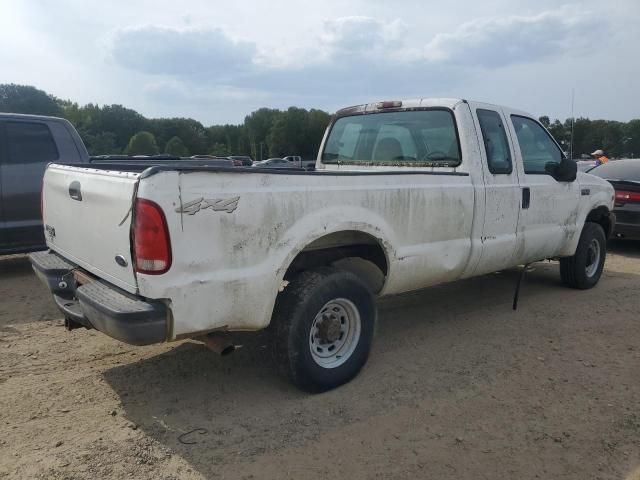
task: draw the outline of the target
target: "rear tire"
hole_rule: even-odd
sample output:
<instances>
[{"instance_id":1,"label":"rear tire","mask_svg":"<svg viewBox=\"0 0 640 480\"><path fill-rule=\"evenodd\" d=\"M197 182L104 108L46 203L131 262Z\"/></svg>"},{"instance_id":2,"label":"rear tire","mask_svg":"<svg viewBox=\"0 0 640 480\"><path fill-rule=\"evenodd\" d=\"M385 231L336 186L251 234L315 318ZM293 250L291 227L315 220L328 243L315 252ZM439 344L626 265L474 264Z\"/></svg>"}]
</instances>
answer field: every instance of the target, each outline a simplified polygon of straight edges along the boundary
<instances>
[{"instance_id":1,"label":"rear tire","mask_svg":"<svg viewBox=\"0 0 640 480\"><path fill-rule=\"evenodd\" d=\"M606 237L603 228L598 224L591 222L587 222L584 227L574 256L560 259L560 273L562 282L571 288L582 289L588 289L594 287L598 282L601 276L604 266L606 255Z\"/></svg>"},{"instance_id":2,"label":"rear tire","mask_svg":"<svg viewBox=\"0 0 640 480\"><path fill-rule=\"evenodd\" d=\"M329 268L322 268L304 272L295 277L277 298L271 325L271 347L276 362L283 373L300 389L312 392L326 391L346 383L356 376L366 362L371 347L377 315L374 296L365 283L353 273Z\"/></svg>"}]
</instances>

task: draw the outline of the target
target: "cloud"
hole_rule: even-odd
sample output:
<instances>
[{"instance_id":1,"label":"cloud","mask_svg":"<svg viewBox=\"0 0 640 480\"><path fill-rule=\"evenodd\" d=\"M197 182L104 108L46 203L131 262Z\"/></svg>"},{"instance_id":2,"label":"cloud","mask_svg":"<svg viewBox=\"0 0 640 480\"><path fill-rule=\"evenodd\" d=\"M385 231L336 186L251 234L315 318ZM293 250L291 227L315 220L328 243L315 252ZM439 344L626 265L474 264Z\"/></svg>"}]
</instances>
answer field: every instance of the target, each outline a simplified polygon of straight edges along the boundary
<instances>
[{"instance_id":1,"label":"cloud","mask_svg":"<svg viewBox=\"0 0 640 480\"><path fill-rule=\"evenodd\" d=\"M544 12L530 16L508 16L476 19L461 25L451 33L439 33L425 46L423 58L434 63L443 63L466 66L497 67L520 63L530 63L549 57L563 54L567 51L583 47L594 38L594 29L597 25L598 36L606 33L606 26L589 13L576 14L565 7L557 10Z\"/></svg>"},{"instance_id":2,"label":"cloud","mask_svg":"<svg viewBox=\"0 0 640 480\"><path fill-rule=\"evenodd\" d=\"M388 51L400 48L403 43L403 36L406 31L406 26L399 18L389 22L383 22L371 17L361 16L349 16L325 21L323 34L321 36L321 43L327 50L330 57L343 57L347 56L370 57L383 51Z\"/></svg>"},{"instance_id":3,"label":"cloud","mask_svg":"<svg viewBox=\"0 0 640 480\"><path fill-rule=\"evenodd\" d=\"M218 28L143 26L118 30L110 43L110 55L119 65L147 76L140 86L146 100L163 108L187 109L210 108L214 105L230 107L261 105L338 105L357 102L374 98L461 95L469 94L469 79L484 75L485 70L498 67L549 64L564 61L567 52L573 52L593 40L594 16L587 14L575 14L565 9L526 16L507 15L471 20L446 33L433 34L426 30L415 36L416 25L409 27L399 18L383 21L367 16L348 16L325 21L318 32L307 37L308 42L293 45L263 42L251 43L234 40Z\"/></svg>"},{"instance_id":4,"label":"cloud","mask_svg":"<svg viewBox=\"0 0 640 480\"><path fill-rule=\"evenodd\" d=\"M150 25L117 30L112 40L110 51L111 57L121 66L144 73L153 74L163 74L179 76L206 75L218 78L230 78L249 69L252 65L256 50L255 44L231 39L221 29L196 29L188 28L182 29Z\"/></svg>"},{"instance_id":5,"label":"cloud","mask_svg":"<svg viewBox=\"0 0 640 480\"><path fill-rule=\"evenodd\" d=\"M268 100L269 94L264 91L227 85L212 85L208 84L198 85L188 85L178 80L165 80L157 82L152 82L145 85L142 89L145 97L155 102L161 103L179 105L190 104L210 105L219 102L226 102L230 103L250 100L263 102Z\"/></svg>"}]
</instances>

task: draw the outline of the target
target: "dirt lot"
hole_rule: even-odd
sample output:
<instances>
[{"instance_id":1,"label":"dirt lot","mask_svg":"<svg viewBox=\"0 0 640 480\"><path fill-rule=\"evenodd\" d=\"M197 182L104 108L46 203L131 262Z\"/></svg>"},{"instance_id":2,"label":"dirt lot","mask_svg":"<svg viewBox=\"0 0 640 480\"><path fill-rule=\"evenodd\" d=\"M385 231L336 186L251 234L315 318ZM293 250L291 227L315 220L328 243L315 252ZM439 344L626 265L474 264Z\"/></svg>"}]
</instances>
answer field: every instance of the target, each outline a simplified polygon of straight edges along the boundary
<instances>
[{"instance_id":1,"label":"dirt lot","mask_svg":"<svg viewBox=\"0 0 640 480\"><path fill-rule=\"evenodd\" d=\"M48 294L35 278L23 256L0 260L0 477L62 479L129 478L179 479L220 478L286 478L581 479L639 479L640 471L640 243L613 244L602 283L593 291L574 291L561 287L556 264L537 264L525 279L519 311L509 308L517 271L505 272L383 300L377 338L370 361L357 380L337 390L313 397L299 392L275 374L259 336L253 336L237 354L221 358L192 342L134 349L93 331L66 332Z\"/></svg>"}]
</instances>

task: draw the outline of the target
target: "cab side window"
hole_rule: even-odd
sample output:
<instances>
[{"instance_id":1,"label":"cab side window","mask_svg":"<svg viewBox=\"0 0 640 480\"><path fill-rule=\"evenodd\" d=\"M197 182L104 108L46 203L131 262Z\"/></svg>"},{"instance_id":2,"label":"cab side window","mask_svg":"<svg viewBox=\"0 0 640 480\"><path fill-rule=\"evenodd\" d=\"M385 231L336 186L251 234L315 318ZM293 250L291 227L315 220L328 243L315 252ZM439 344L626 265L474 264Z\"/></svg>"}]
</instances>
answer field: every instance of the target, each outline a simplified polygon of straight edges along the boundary
<instances>
[{"instance_id":1,"label":"cab side window","mask_svg":"<svg viewBox=\"0 0 640 480\"><path fill-rule=\"evenodd\" d=\"M488 164L489 171L494 174L508 174L512 173L512 161L508 142L504 126L501 117L496 111L481 109L477 109L476 111L481 129L482 136Z\"/></svg>"},{"instance_id":2,"label":"cab side window","mask_svg":"<svg viewBox=\"0 0 640 480\"><path fill-rule=\"evenodd\" d=\"M558 164L561 162L563 155L560 149L547 132L535 121L529 118L512 115L511 120L516 133L523 161L524 171L528 174L543 174L547 173L547 164Z\"/></svg>"},{"instance_id":3,"label":"cab side window","mask_svg":"<svg viewBox=\"0 0 640 480\"><path fill-rule=\"evenodd\" d=\"M6 131L8 143L9 163L17 164L32 163L46 163L59 159L58 151L48 126L42 123L14 122L6 122Z\"/></svg>"}]
</instances>

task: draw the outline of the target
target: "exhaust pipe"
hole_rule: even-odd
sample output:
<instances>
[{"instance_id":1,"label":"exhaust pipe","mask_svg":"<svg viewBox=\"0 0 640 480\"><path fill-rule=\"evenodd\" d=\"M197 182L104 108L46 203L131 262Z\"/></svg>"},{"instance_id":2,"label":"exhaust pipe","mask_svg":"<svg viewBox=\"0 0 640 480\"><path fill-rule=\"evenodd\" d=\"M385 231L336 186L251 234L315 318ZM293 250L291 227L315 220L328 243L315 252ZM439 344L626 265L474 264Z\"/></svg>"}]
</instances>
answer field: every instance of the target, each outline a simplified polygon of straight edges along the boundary
<instances>
[{"instance_id":1,"label":"exhaust pipe","mask_svg":"<svg viewBox=\"0 0 640 480\"><path fill-rule=\"evenodd\" d=\"M225 336L213 333L199 337L198 336L195 340L202 342L207 348L221 356L226 356L232 353L242 346L236 345L230 342L230 340Z\"/></svg>"}]
</instances>

